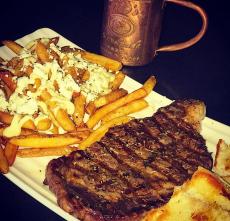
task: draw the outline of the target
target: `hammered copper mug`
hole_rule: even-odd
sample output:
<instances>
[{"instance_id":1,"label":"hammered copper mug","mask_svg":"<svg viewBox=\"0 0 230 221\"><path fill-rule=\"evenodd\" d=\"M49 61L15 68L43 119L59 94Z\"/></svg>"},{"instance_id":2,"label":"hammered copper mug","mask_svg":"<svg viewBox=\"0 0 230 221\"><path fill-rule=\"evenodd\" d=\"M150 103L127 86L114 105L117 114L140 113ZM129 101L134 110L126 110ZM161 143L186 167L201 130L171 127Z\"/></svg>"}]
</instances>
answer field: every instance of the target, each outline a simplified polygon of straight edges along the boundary
<instances>
[{"instance_id":1,"label":"hammered copper mug","mask_svg":"<svg viewBox=\"0 0 230 221\"><path fill-rule=\"evenodd\" d=\"M101 41L101 54L119 61L128 66L139 66L144 65L152 61L158 51L177 51L191 46L198 42L206 32L208 20L205 11L199 6L186 0L107 0L105 5ZM202 25L201 29L197 35L189 40L181 43L165 46L159 48L158 45L160 34L164 7L166 2L174 3L178 5L190 8L198 12L202 19Z\"/></svg>"}]
</instances>

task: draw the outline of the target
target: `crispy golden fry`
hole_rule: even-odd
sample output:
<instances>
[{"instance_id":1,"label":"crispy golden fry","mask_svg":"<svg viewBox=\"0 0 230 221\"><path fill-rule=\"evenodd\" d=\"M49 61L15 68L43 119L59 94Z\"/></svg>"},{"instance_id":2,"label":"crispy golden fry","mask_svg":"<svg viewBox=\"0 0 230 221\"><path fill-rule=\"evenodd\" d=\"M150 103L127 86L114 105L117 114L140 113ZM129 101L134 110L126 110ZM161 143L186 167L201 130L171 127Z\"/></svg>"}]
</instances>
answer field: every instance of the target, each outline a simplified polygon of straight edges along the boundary
<instances>
[{"instance_id":1,"label":"crispy golden fry","mask_svg":"<svg viewBox=\"0 0 230 221\"><path fill-rule=\"evenodd\" d=\"M72 151L77 150L77 147L65 146L61 147L57 147L45 148L29 148L19 149L17 152L17 156L24 158L32 157L36 157L53 156L61 156L70 154Z\"/></svg>"},{"instance_id":2,"label":"crispy golden fry","mask_svg":"<svg viewBox=\"0 0 230 221\"><path fill-rule=\"evenodd\" d=\"M110 87L113 91L114 90L118 89L124 80L125 78L125 74L123 72L119 71L119 72L115 74L115 79L110 83Z\"/></svg>"},{"instance_id":3,"label":"crispy golden fry","mask_svg":"<svg viewBox=\"0 0 230 221\"><path fill-rule=\"evenodd\" d=\"M11 72L10 72L7 70L0 70L0 80L2 80L10 90L12 94L15 90L17 85L13 80Z\"/></svg>"},{"instance_id":4,"label":"crispy golden fry","mask_svg":"<svg viewBox=\"0 0 230 221\"><path fill-rule=\"evenodd\" d=\"M89 103L86 108L88 114L89 113L91 115L99 108L116 100L128 94L128 93L125 89L121 88L113 91L108 94L101 96L97 98L93 101L89 102Z\"/></svg>"},{"instance_id":5,"label":"crispy golden fry","mask_svg":"<svg viewBox=\"0 0 230 221\"><path fill-rule=\"evenodd\" d=\"M42 63L45 63L50 61L49 56L49 54L45 45L40 41L38 41L36 45L36 46L35 50L38 57Z\"/></svg>"},{"instance_id":6,"label":"crispy golden fry","mask_svg":"<svg viewBox=\"0 0 230 221\"><path fill-rule=\"evenodd\" d=\"M52 123L50 119L48 118L43 119L39 120L36 126L36 129L40 131L45 131L49 129L51 127Z\"/></svg>"},{"instance_id":7,"label":"crispy golden fry","mask_svg":"<svg viewBox=\"0 0 230 221\"><path fill-rule=\"evenodd\" d=\"M14 137L9 140L10 142L11 143L20 146L27 147L44 148L53 147L57 147L80 143L82 140L82 138L77 136L78 135L64 134L33 134L31 135L30 135Z\"/></svg>"},{"instance_id":8,"label":"crispy golden fry","mask_svg":"<svg viewBox=\"0 0 230 221\"><path fill-rule=\"evenodd\" d=\"M26 129L36 130L36 127L34 123L31 119L27 120L22 126L22 128L28 128Z\"/></svg>"},{"instance_id":9,"label":"crispy golden fry","mask_svg":"<svg viewBox=\"0 0 230 221\"><path fill-rule=\"evenodd\" d=\"M127 116L123 116L121 117L115 118L108 122L107 122L98 128L89 135L89 137L79 144L79 149L85 149L95 142L100 140L105 134L109 129L111 127L115 127L113 126L120 125L126 123L134 118Z\"/></svg>"},{"instance_id":10,"label":"crispy golden fry","mask_svg":"<svg viewBox=\"0 0 230 221\"><path fill-rule=\"evenodd\" d=\"M4 123L5 124L11 124L12 120L13 120L13 116L6 112L0 111L0 122Z\"/></svg>"},{"instance_id":11,"label":"crispy golden fry","mask_svg":"<svg viewBox=\"0 0 230 221\"><path fill-rule=\"evenodd\" d=\"M131 102L132 101L145 97L147 94L147 92L142 88L140 88L125 96L117 100L102 107L95 112L89 119L86 123L89 128L91 129L106 115L110 112L113 111L118 108Z\"/></svg>"},{"instance_id":12,"label":"crispy golden fry","mask_svg":"<svg viewBox=\"0 0 230 221\"><path fill-rule=\"evenodd\" d=\"M75 126L79 126L83 124L83 120L85 112L85 107L86 99L84 95L80 93L78 97L77 95L74 100L75 111L74 112L73 117L74 123L77 125Z\"/></svg>"},{"instance_id":13,"label":"crispy golden fry","mask_svg":"<svg viewBox=\"0 0 230 221\"><path fill-rule=\"evenodd\" d=\"M0 111L0 122L1 122L5 124L11 124L12 120L13 120L13 116L6 112ZM28 129L35 130L36 128L33 121L31 120L29 120L25 122L22 126L22 128L26 128Z\"/></svg>"},{"instance_id":14,"label":"crispy golden fry","mask_svg":"<svg viewBox=\"0 0 230 221\"><path fill-rule=\"evenodd\" d=\"M28 128L26 129L36 130L36 128L34 122L31 120L29 120L25 122L22 126L22 128Z\"/></svg>"},{"instance_id":15,"label":"crispy golden fry","mask_svg":"<svg viewBox=\"0 0 230 221\"><path fill-rule=\"evenodd\" d=\"M33 71L33 67L31 66L26 66L24 70L25 74L29 76Z\"/></svg>"},{"instance_id":16,"label":"crispy golden fry","mask_svg":"<svg viewBox=\"0 0 230 221\"><path fill-rule=\"evenodd\" d=\"M111 92L110 93L100 97L96 99L95 98L94 104L96 108L99 108L107 104L117 100L118 99L122 97L123 97L128 94L127 90L126 90L122 88L121 89L117 89Z\"/></svg>"},{"instance_id":17,"label":"crispy golden fry","mask_svg":"<svg viewBox=\"0 0 230 221\"><path fill-rule=\"evenodd\" d=\"M35 93L41 85L41 80L38 78L37 77L34 81L34 84L30 84L28 85L28 89L33 93Z\"/></svg>"},{"instance_id":18,"label":"crispy golden fry","mask_svg":"<svg viewBox=\"0 0 230 221\"><path fill-rule=\"evenodd\" d=\"M81 137L83 139L87 138L90 134L92 131L93 130L91 130L87 127L84 125L83 126L77 127L76 126L76 131L70 132L68 133L72 135L76 134L76 136Z\"/></svg>"},{"instance_id":19,"label":"crispy golden fry","mask_svg":"<svg viewBox=\"0 0 230 221\"><path fill-rule=\"evenodd\" d=\"M13 120L13 116L6 112L0 111L0 122L1 122L5 124L11 124L12 120ZM22 126L22 128L26 128L28 129L35 130L36 128L34 122L30 119L26 121Z\"/></svg>"},{"instance_id":20,"label":"crispy golden fry","mask_svg":"<svg viewBox=\"0 0 230 221\"><path fill-rule=\"evenodd\" d=\"M55 116L55 118L58 122L61 127L66 131L73 131L77 128L75 128L75 124L73 122L69 117L67 113L64 109L61 108L57 110Z\"/></svg>"},{"instance_id":21,"label":"crispy golden fry","mask_svg":"<svg viewBox=\"0 0 230 221\"><path fill-rule=\"evenodd\" d=\"M152 76L144 83L143 87L146 91L148 95L151 91L152 91L156 84L156 78L153 76Z\"/></svg>"},{"instance_id":22,"label":"crispy golden fry","mask_svg":"<svg viewBox=\"0 0 230 221\"><path fill-rule=\"evenodd\" d=\"M15 160L18 148L19 147L15 145L8 142L7 141L6 147L4 149L4 153L7 160L8 161L8 165L11 166L12 166Z\"/></svg>"},{"instance_id":23,"label":"crispy golden fry","mask_svg":"<svg viewBox=\"0 0 230 221\"><path fill-rule=\"evenodd\" d=\"M46 90L43 90L40 96L41 100L45 102L49 108L54 108L55 106L55 104L51 102L50 101L52 97L50 93ZM52 131L55 131L52 133L57 134L55 133L59 130L58 129L60 126L59 122L57 121L52 110L48 109L48 113L49 117L51 120L53 124L53 126L56 126L54 127L53 127Z\"/></svg>"},{"instance_id":24,"label":"crispy golden fry","mask_svg":"<svg viewBox=\"0 0 230 221\"><path fill-rule=\"evenodd\" d=\"M57 121L55 117L53 112L52 111L48 109L48 115L52 122L54 127L53 126L52 131L58 131L58 129L60 126L59 122ZM54 134L56 134L55 132Z\"/></svg>"},{"instance_id":25,"label":"crispy golden fry","mask_svg":"<svg viewBox=\"0 0 230 221\"><path fill-rule=\"evenodd\" d=\"M1 42L15 53L16 53L18 56L23 48L22 46L15 42L10 40L5 40Z\"/></svg>"},{"instance_id":26,"label":"crispy golden fry","mask_svg":"<svg viewBox=\"0 0 230 221\"><path fill-rule=\"evenodd\" d=\"M50 128L51 133L55 134L59 134L59 130L57 126L53 124L51 130Z\"/></svg>"},{"instance_id":27,"label":"crispy golden fry","mask_svg":"<svg viewBox=\"0 0 230 221\"><path fill-rule=\"evenodd\" d=\"M4 129L8 126L4 125L1 125L0 128L0 137L3 136L3 133Z\"/></svg>"},{"instance_id":28,"label":"crispy golden fry","mask_svg":"<svg viewBox=\"0 0 230 221\"><path fill-rule=\"evenodd\" d=\"M22 128L21 130L21 134L19 135L25 135L37 133L36 131L30 129ZM5 125L1 125L0 128L0 136L3 136L3 132L5 128L9 126L10 125L3 124Z\"/></svg>"},{"instance_id":29,"label":"crispy golden fry","mask_svg":"<svg viewBox=\"0 0 230 221\"><path fill-rule=\"evenodd\" d=\"M105 116L104 116L102 120L102 124L103 124L115 118L131 114L139 111L142 110L148 106L148 102L143 99L138 99L140 100L135 100L109 113Z\"/></svg>"},{"instance_id":30,"label":"crispy golden fry","mask_svg":"<svg viewBox=\"0 0 230 221\"><path fill-rule=\"evenodd\" d=\"M67 133L74 136L76 135L76 136L81 138L82 140L86 139L90 134L92 132L88 129L89 130L80 131L78 129L77 127L77 130L79 131L72 132Z\"/></svg>"},{"instance_id":31,"label":"crispy golden fry","mask_svg":"<svg viewBox=\"0 0 230 221\"><path fill-rule=\"evenodd\" d=\"M53 42L54 45L58 45L57 44L59 40L59 36L55 36L57 37L50 38L48 44L49 47L51 43L52 44Z\"/></svg>"},{"instance_id":32,"label":"crispy golden fry","mask_svg":"<svg viewBox=\"0 0 230 221\"><path fill-rule=\"evenodd\" d=\"M92 101L88 103L86 107L86 112L90 115L92 115L96 110L96 109L95 105L93 101Z\"/></svg>"},{"instance_id":33,"label":"crispy golden fry","mask_svg":"<svg viewBox=\"0 0 230 221\"><path fill-rule=\"evenodd\" d=\"M82 79L80 79L84 82L87 81L90 77L90 73L87 69L86 72L85 70L82 76Z\"/></svg>"},{"instance_id":34,"label":"crispy golden fry","mask_svg":"<svg viewBox=\"0 0 230 221\"><path fill-rule=\"evenodd\" d=\"M44 90L42 91L40 96L42 100L46 102L47 101L51 99L52 97L50 93L46 90Z\"/></svg>"},{"instance_id":35,"label":"crispy golden fry","mask_svg":"<svg viewBox=\"0 0 230 221\"><path fill-rule=\"evenodd\" d=\"M8 173L9 169L8 161L7 160L5 156L4 151L0 145L0 172L5 174Z\"/></svg>"},{"instance_id":36,"label":"crispy golden fry","mask_svg":"<svg viewBox=\"0 0 230 221\"><path fill-rule=\"evenodd\" d=\"M80 52L82 57L83 58L89 61L100 65L104 67L109 70L116 71L120 70L122 68L122 64L118 61L105 57L101 55L96 54L81 50ZM78 52L79 54L79 51Z\"/></svg>"}]
</instances>

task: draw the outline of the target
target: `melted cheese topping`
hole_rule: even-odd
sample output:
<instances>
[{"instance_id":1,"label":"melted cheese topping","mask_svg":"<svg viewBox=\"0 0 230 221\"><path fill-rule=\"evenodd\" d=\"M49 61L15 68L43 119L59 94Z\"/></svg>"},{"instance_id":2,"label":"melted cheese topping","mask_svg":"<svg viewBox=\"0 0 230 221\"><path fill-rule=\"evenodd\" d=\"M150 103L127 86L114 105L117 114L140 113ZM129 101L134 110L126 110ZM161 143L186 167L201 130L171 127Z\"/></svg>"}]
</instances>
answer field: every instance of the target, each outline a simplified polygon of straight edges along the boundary
<instances>
[{"instance_id":1,"label":"melted cheese topping","mask_svg":"<svg viewBox=\"0 0 230 221\"><path fill-rule=\"evenodd\" d=\"M15 114L12 121L10 126L6 127L3 131L3 136L7 137L11 137L20 135L21 133L21 129L24 123L33 118L30 117L32 116L26 116L22 117L21 115L17 114Z\"/></svg>"}]
</instances>

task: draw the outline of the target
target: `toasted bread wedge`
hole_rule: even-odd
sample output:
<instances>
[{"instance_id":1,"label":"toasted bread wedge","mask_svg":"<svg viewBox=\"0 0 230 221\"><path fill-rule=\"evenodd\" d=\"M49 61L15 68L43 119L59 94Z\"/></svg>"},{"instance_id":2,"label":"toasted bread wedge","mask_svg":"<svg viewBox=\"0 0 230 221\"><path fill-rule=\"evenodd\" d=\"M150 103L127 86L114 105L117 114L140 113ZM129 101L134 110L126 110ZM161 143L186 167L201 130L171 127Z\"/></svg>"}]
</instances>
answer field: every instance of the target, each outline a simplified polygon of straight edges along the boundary
<instances>
[{"instance_id":1,"label":"toasted bread wedge","mask_svg":"<svg viewBox=\"0 0 230 221\"><path fill-rule=\"evenodd\" d=\"M184 185L175 189L173 195L168 203L162 207L154 209L147 213L143 221L205 221L230 221L230 193L228 187L221 182L218 177L209 171L205 169L200 167L194 174L191 180L187 181Z\"/></svg>"},{"instance_id":2,"label":"toasted bread wedge","mask_svg":"<svg viewBox=\"0 0 230 221\"><path fill-rule=\"evenodd\" d=\"M227 182L230 184L230 145L226 144L224 140L220 139L216 147L216 152L214 164L214 168L213 168L216 173L220 176Z\"/></svg>"}]
</instances>

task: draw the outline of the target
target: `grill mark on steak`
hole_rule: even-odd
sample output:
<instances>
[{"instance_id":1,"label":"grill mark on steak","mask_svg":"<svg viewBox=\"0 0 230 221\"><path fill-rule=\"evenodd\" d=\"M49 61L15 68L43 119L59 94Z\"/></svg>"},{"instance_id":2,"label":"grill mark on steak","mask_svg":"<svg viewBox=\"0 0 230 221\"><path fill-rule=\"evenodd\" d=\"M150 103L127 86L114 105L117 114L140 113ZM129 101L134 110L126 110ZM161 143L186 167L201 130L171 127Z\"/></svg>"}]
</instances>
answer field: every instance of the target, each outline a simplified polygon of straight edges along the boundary
<instances>
[{"instance_id":1,"label":"grill mark on steak","mask_svg":"<svg viewBox=\"0 0 230 221\"><path fill-rule=\"evenodd\" d=\"M187 175L187 170L189 175L190 174L188 170L191 170L194 171L195 169L195 167L187 162L186 158L181 159L181 158L177 156L178 151L175 151L175 146L169 144L165 146L166 145L162 143L154 136L155 137L151 137L158 143L155 143L156 147L158 144L158 149L159 149L160 146L160 149L164 151L164 154L160 156L169 162L179 170L182 174ZM140 134L136 134L136 139L145 140L143 139L147 137L145 136L152 136L152 134L149 129L151 129L145 125L144 121L137 121L142 127L141 126L141 130L146 132L143 136ZM147 145L149 144L145 145L145 149L148 150L149 148L149 152L153 154L154 158L150 155L147 161L156 159L156 154L158 150L157 150L153 149L152 151L152 146L154 145ZM139 123L143 122L142 123L142 124Z\"/></svg>"},{"instance_id":2,"label":"grill mark on steak","mask_svg":"<svg viewBox=\"0 0 230 221\"><path fill-rule=\"evenodd\" d=\"M158 173L157 173L151 168L147 166L146 168L143 163L139 160L138 159L133 157L132 155L130 156L119 146L118 145L119 149L117 149L110 147L114 144L117 148L117 143L116 143L112 140L111 140L106 136L102 138L102 140L98 143L105 148L107 152L111 154L111 156L115 158L118 162L129 167L134 171L139 174L146 179L147 179L152 182L156 181L156 177L154 176L157 176L157 179L161 179L162 180L167 181L167 177L162 174L161 175L160 177Z\"/></svg>"},{"instance_id":3,"label":"grill mark on steak","mask_svg":"<svg viewBox=\"0 0 230 221\"><path fill-rule=\"evenodd\" d=\"M176 122L172 119L167 116L168 115L162 112L158 112L153 120L158 126L160 131L164 133L166 130L167 135L171 137L172 139L177 141L183 144L192 149L192 151L199 153L201 153L205 152L205 150L201 148L198 147L203 146L204 146L204 140L197 132L196 134L194 130L192 130L191 126L186 126L190 128L189 132L186 130L184 125L186 125L185 122L181 123L182 121L178 119L177 120Z\"/></svg>"},{"instance_id":4,"label":"grill mark on steak","mask_svg":"<svg viewBox=\"0 0 230 221\"><path fill-rule=\"evenodd\" d=\"M167 144L168 149L169 145L174 146L174 149L178 149L179 147L184 150L183 151L184 154L188 154L183 159L186 161L187 158L189 162L189 157L193 162L194 164L194 160L197 160L199 164L200 163L207 163L203 166L207 168L211 167L212 166L209 160L206 160L210 158L210 154L207 152L207 148L206 148L204 139L197 133L186 133L173 121L172 120L170 124L162 126L161 120L159 123L155 118L152 122L151 126L154 127L158 127L161 132L167 131L167 137L168 135L172 142ZM148 119L147 119L142 120L145 122L147 120L149 126L150 122ZM151 135L151 129L146 130L149 131ZM180 151L178 151L174 153L180 153ZM171 119L168 119L169 123ZM180 157L184 157L181 154ZM191 160L189 163L190 163L191 166ZM186 149L183 147L187 147Z\"/></svg>"},{"instance_id":5,"label":"grill mark on steak","mask_svg":"<svg viewBox=\"0 0 230 221\"><path fill-rule=\"evenodd\" d=\"M124 142L120 140L120 135L119 137L115 137L112 133L107 133L107 137L108 135L110 139L112 139L118 143L118 145L120 144L123 150L127 152L128 155L134 157L138 160L146 167L150 167L155 171L161 172L163 174L169 179L166 180L168 180L178 185L179 185L181 181L181 177L177 177L173 175L176 174L180 174L181 171L174 171L178 169L176 167L172 167L171 164L166 161L163 156L160 156L160 162L161 163L153 163L156 162L158 159L159 161L159 154L157 152L153 153L146 159L145 159L135 151L135 145L131 146L129 145L125 145L125 143ZM138 137L138 131L135 127L135 130L131 130L129 129L126 124L125 129L128 132L130 136L134 136ZM181 175L184 176L183 172Z\"/></svg>"},{"instance_id":6,"label":"grill mark on steak","mask_svg":"<svg viewBox=\"0 0 230 221\"><path fill-rule=\"evenodd\" d=\"M125 124L111 128L99 142L94 143L91 147L84 151L80 150L72 153L67 157L62 157L50 162L47 168L47 181L51 188L57 195L60 206L81 219L87 221L95 220L104 221L119 221L140 220L140 214L149 209L158 207L166 203L170 198L176 185L181 185L186 180L191 177L199 165L211 170L212 164L212 159L206 148L204 139L193 128L193 127L183 120L186 114L186 105L194 104L191 100L183 105L183 101L179 101L161 109L152 117L139 120L133 120ZM55 183L51 180L55 175Z\"/></svg>"},{"instance_id":7,"label":"grill mark on steak","mask_svg":"<svg viewBox=\"0 0 230 221\"><path fill-rule=\"evenodd\" d=\"M133 135L140 141L138 142L142 142L147 138L145 137L149 137L148 141L149 140L154 138L154 139L157 143L152 144L152 142L149 146L148 143L144 144L143 143L141 144L146 146L144 147L149 150L151 153L152 154L148 157L147 161L149 161L148 164L154 161L157 161L158 156L159 158L159 154L157 153L164 153L160 155L160 156L166 163L170 161L170 165L175 164L175 168L179 171L176 171L185 175L186 171L181 165L178 165L178 162L172 157L169 159L167 157L166 162L165 160L165 158L169 149L169 148L168 144L165 149L164 146L166 145L159 141L160 140L156 137L152 137L151 134L148 134L148 130L146 130L146 125L141 121L135 121L137 124L139 128L135 128ZM172 154L171 157L175 152L175 150L173 154L173 152L170 153ZM157 149L154 147L158 146ZM143 132L146 132L146 133L143 134ZM142 132L138 132L138 131L142 131Z\"/></svg>"}]
</instances>

